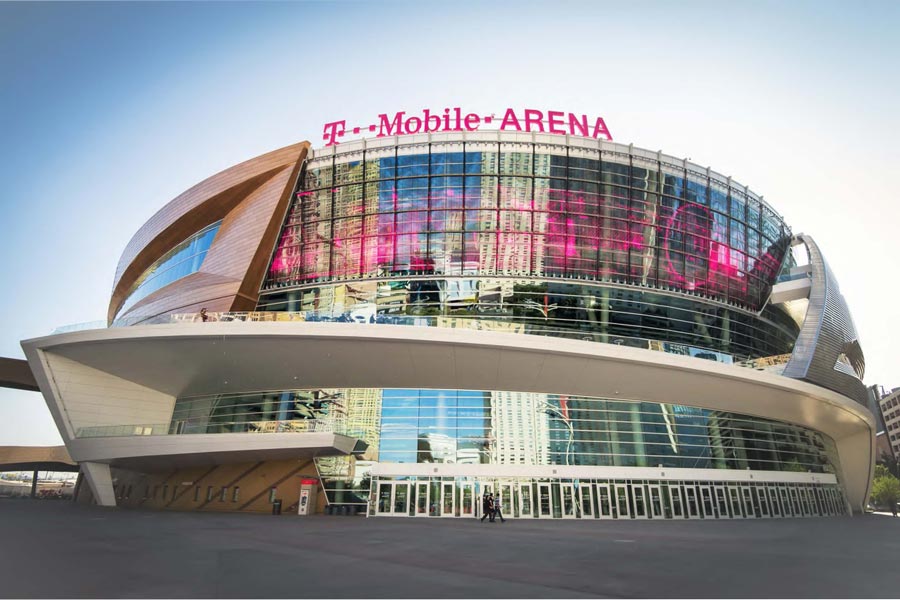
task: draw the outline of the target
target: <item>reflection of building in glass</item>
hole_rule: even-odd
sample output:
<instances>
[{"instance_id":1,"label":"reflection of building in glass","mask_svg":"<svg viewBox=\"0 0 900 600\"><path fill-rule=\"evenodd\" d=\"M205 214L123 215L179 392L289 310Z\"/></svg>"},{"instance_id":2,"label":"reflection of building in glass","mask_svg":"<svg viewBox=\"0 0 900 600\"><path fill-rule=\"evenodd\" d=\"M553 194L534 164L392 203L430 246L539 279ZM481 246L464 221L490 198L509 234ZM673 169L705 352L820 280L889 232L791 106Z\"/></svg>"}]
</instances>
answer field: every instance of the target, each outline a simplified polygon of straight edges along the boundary
<instances>
[{"instance_id":1,"label":"reflection of building in glass","mask_svg":"<svg viewBox=\"0 0 900 600\"><path fill-rule=\"evenodd\" d=\"M540 408L540 404L545 403L546 395L510 392L491 392L491 423L494 440L494 448L493 461L499 464L522 464L527 465L548 464L550 431L548 413Z\"/></svg>"},{"instance_id":2,"label":"reflection of building in glass","mask_svg":"<svg viewBox=\"0 0 900 600\"><path fill-rule=\"evenodd\" d=\"M864 361L846 304L822 255L809 236L795 235L765 201L728 177L664 154L590 139L483 132L377 138L312 150L306 145L265 155L213 177L172 202L139 231L122 256L109 309L110 323L139 326L56 335L23 343L73 458L86 464L89 484L103 504L117 503L111 481L132 481L129 469L151 469L162 491L147 485L146 506L216 510L262 510L281 497L292 512L302 486L320 488L322 505L392 516L468 516L476 512L475 496L488 488L503 496L512 516L538 518L711 518L843 513L866 505L871 435L862 382ZM172 481L205 482L173 499ZM126 443L107 443L106 437L127 437Z\"/></svg>"}]
</instances>

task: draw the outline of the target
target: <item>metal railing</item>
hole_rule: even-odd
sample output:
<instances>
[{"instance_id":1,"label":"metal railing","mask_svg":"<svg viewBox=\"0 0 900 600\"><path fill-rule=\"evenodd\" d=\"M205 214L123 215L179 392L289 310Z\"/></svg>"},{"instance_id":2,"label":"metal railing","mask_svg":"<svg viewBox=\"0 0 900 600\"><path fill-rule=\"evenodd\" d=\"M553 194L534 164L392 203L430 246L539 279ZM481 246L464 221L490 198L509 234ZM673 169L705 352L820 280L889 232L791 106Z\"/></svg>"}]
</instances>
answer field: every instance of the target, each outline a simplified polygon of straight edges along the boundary
<instances>
[{"instance_id":1,"label":"metal railing","mask_svg":"<svg viewBox=\"0 0 900 600\"><path fill-rule=\"evenodd\" d=\"M437 315L373 314L367 317L350 313L328 314L312 311L285 312L281 311L227 311L168 314L148 319L128 319L115 321L111 327L121 327L135 325L159 325L236 322L318 322L360 324L399 325L494 331L526 334L526 323L482 318ZM786 354L755 358L726 354L704 348L695 348L685 344L640 338L608 335L598 332L568 330L529 323L529 334L556 337L601 343L613 343L664 352L687 355L712 356L719 362L781 374L792 354ZM107 328L106 321L94 321L60 327L53 334ZM697 352L673 352L665 348L666 344Z\"/></svg>"},{"instance_id":2,"label":"metal railing","mask_svg":"<svg viewBox=\"0 0 900 600\"><path fill-rule=\"evenodd\" d=\"M188 421L177 421L161 424L136 424L81 427L76 432L76 438L118 437L173 435L185 435L231 433L340 433L331 423L310 419L297 420L265 421L220 424L214 423L192 423Z\"/></svg>"}]
</instances>

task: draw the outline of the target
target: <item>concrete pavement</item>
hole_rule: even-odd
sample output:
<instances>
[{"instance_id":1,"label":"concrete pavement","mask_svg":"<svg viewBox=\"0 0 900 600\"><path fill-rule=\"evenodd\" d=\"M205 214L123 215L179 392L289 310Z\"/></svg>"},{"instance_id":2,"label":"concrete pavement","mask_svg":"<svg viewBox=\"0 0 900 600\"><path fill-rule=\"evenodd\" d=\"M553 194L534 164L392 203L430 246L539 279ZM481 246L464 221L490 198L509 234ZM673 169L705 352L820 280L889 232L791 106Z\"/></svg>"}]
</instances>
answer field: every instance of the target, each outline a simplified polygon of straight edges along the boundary
<instances>
[{"instance_id":1,"label":"concrete pavement","mask_svg":"<svg viewBox=\"0 0 900 600\"><path fill-rule=\"evenodd\" d=\"M0 596L12 597L640 597L900 597L900 519L875 515L851 518L742 521L548 521L508 519L506 524L453 519L314 517L162 512L104 509L51 501L1 500L0 505L0 578Z\"/></svg>"}]
</instances>

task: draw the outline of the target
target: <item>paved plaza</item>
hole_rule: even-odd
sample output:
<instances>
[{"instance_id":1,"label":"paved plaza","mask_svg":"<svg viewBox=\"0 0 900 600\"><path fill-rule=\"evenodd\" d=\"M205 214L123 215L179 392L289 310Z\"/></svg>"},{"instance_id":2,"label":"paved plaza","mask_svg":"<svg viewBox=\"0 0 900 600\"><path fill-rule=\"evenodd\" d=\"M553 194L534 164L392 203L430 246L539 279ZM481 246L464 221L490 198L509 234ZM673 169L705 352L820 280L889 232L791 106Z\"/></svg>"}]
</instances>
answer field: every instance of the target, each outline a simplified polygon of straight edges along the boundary
<instances>
[{"instance_id":1,"label":"paved plaza","mask_svg":"<svg viewBox=\"0 0 900 600\"><path fill-rule=\"evenodd\" d=\"M853 518L683 522L507 520L506 524L453 519L379 518L321 516L310 517L164 512L104 509L50 501L0 500L0 595L7 597L767 597L900 597L900 518L877 515Z\"/></svg>"}]
</instances>

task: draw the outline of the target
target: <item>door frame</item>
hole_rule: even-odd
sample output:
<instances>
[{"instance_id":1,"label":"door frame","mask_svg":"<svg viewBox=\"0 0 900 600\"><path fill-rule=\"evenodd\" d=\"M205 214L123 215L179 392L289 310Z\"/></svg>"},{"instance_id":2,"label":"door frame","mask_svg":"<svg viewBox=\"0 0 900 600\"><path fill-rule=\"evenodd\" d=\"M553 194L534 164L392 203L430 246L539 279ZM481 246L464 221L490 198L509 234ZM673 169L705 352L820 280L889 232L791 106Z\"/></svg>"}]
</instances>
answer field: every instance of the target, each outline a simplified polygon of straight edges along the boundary
<instances>
[{"instance_id":1,"label":"door frame","mask_svg":"<svg viewBox=\"0 0 900 600\"><path fill-rule=\"evenodd\" d=\"M612 485L614 506L615 506L615 518L619 519L626 518L631 519L630 500L630 486L624 483L616 483ZM619 500L624 500L624 504L625 510L623 515L622 508L622 504ZM624 494L620 497L619 493L620 489Z\"/></svg>"},{"instance_id":2,"label":"door frame","mask_svg":"<svg viewBox=\"0 0 900 600\"><path fill-rule=\"evenodd\" d=\"M581 518L596 518L596 506L594 500L593 485L589 484L582 484L578 486L577 491L580 503L581 514ZM587 500L587 511L585 511L585 500Z\"/></svg>"},{"instance_id":3,"label":"door frame","mask_svg":"<svg viewBox=\"0 0 900 600\"><path fill-rule=\"evenodd\" d=\"M534 518L535 516L534 489L531 480L526 484L519 484L519 513L522 518ZM530 510L526 512L524 507L526 494L528 498Z\"/></svg>"},{"instance_id":4,"label":"door frame","mask_svg":"<svg viewBox=\"0 0 900 600\"><path fill-rule=\"evenodd\" d=\"M431 490L430 482L426 481L415 481L415 517L428 517L430 514L430 488ZM424 486L425 492L424 497L425 501L424 508L425 508L424 512L419 512L419 504L421 497L421 490Z\"/></svg>"},{"instance_id":5,"label":"door frame","mask_svg":"<svg viewBox=\"0 0 900 600\"><path fill-rule=\"evenodd\" d=\"M537 510L536 517L543 519L553 519L554 509L553 486L552 482L537 482L537 501L536 506ZM542 489L546 488L548 503L548 513L544 515L541 497L542 497Z\"/></svg>"},{"instance_id":6,"label":"door frame","mask_svg":"<svg viewBox=\"0 0 900 600\"><path fill-rule=\"evenodd\" d=\"M611 484L607 483L596 483L597 510L596 517L600 519L611 519L615 518L613 509L615 500L612 494ZM604 490L607 504L606 505L607 510L605 515L603 509L603 495L600 490Z\"/></svg>"},{"instance_id":7,"label":"door frame","mask_svg":"<svg viewBox=\"0 0 900 600\"><path fill-rule=\"evenodd\" d=\"M562 519L573 519L577 518L580 510L577 490L572 482L565 483L561 482L559 483L560 495L560 514ZM572 508L572 514L566 514L566 493L567 489L570 493Z\"/></svg>"},{"instance_id":8,"label":"door frame","mask_svg":"<svg viewBox=\"0 0 900 600\"><path fill-rule=\"evenodd\" d=\"M637 519L648 519L649 515L646 489L642 483L639 484L631 483L628 487L631 494L634 518ZM641 505L643 514L638 514L638 505L636 491L640 491Z\"/></svg>"},{"instance_id":9,"label":"door frame","mask_svg":"<svg viewBox=\"0 0 900 600\"><path fill-rule=\"evenodd\" d=\"M677 483L671 483L667 486L668 490L670 509L673 519L687 519L688 517L685 508L684 498L682 492L681 485ZM676 514L675 505L676 507L676 499L680 514Z\"/></svg>"},{"instance_id":10,"label":"door frame","mask_svg":"<svg viewBox=\"0 0 900 600\"><path fill-rule=\"evenodd\" d=\"M664 501L662 493L662 485L658 482L647 484L646 488L648 496L647 500L647 504L650 509L647 513L651 519L662 519L666 518L665 513ZM657 504L654 504L654 490L656 493L656 500Z\"/></svg>"},{"instance_id":11,"label":"door frame","mask_svg":"<svg viewBox=\"0 0 900 600\"><path fill-rule=\"evenodd\" d=\"M456 481L441 481L440 494L440 518L451 518L456 516ZM446 497L446 492L447 488L450 488L451 509L448 515L447 512L446 514L444 501Z\"/></svg>"},{"instance_id":12,"label":"door frame","mask_svg":"<svg viewBox=\"0 0 900 600\"><path fill-rule=\"evenodd\" d=\"M700 514L701 514L703 518L717 518L716 505L711 485L701 485L697 486L699 493ZM704 492L706 492L709 502L709 514L707 514L707 506L704 497Z\"/></svg>"}]
</instances>

